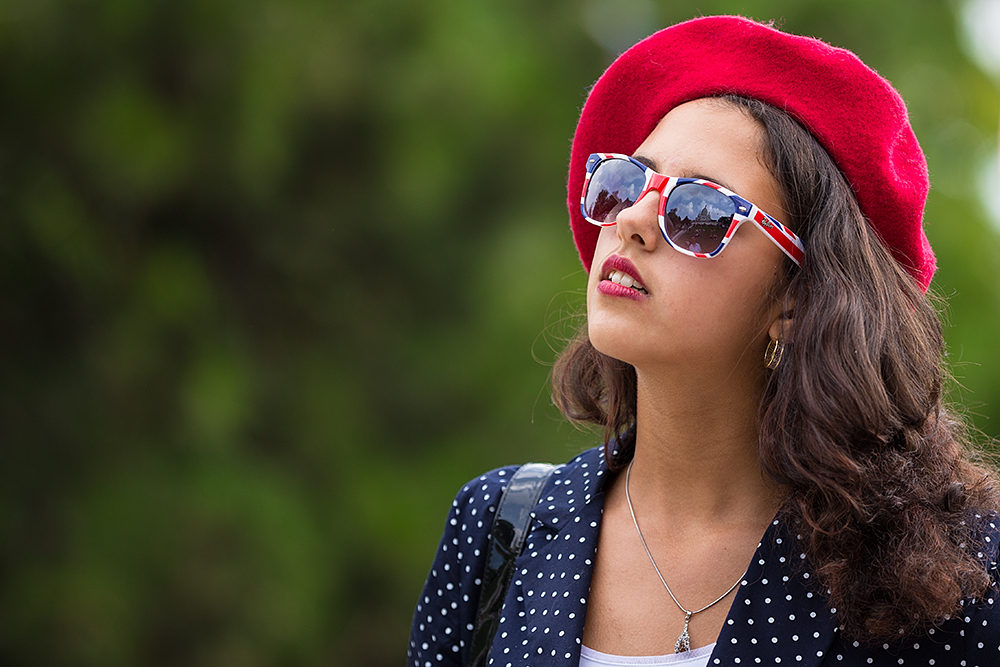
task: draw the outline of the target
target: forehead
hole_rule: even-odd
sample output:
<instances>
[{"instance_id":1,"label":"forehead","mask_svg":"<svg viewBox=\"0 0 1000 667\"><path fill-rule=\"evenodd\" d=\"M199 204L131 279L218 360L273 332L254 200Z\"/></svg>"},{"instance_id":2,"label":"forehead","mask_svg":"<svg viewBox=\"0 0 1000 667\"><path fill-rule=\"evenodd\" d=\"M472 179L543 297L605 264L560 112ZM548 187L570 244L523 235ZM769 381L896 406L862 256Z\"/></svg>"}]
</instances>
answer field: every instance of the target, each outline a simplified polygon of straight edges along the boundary
<instances>
[{"instance_id":1,"label":"forehead","mask_svg":"<svg viewBox=\"0 0 1000 667\"><path fill-rule=\"evenodd\" d=\"M655 170L670 176L697 177L708 179L726 187L755 203L764 210L781 220L784 208L779 186L762 159L764 135L762 126L737 108L717 99L699 99L678 106L664 116L634 154L649 161Z\"/></svg>"},{"instance_id":2,"label":"forehead","mask_svg":"<svg viewBox=\"0 0 1000 667\"><path fill-rule=\"evenodd\" d=\"M654 161L659 169L688 162L709 163L729 161L748 162L759 162L763 130L759 123L736 108L720 100L707 98L691 101L676 107L666 114L636 151L636 155L647 157Z\"/></svg>"}]
</instances>

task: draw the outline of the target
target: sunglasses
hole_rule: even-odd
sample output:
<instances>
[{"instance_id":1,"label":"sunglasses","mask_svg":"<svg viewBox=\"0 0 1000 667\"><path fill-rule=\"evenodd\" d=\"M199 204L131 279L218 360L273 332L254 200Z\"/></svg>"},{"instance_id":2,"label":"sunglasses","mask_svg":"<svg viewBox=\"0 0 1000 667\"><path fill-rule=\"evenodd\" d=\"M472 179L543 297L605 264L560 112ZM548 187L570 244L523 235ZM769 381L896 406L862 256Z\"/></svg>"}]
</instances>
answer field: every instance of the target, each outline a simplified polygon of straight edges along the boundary
<instances>
[{"instance_id":1,"label":"sunglasses","mask_svg":"<svg viewBox=\"0 0 1000 667\"><path fill-rule=\"evenodd\" d=\"M804 246L800 238L779 222L751 203L720 185L698 178L670 177L660 174L633 158L622 154L608 153L590 154L586 166L586 176L581 197L581 212L588 222L601 226L615 225L619 212L631 206L647 193L654 190L660 194L658 213L659 226L665 240L676 250L691 257L710 258L720 254L743 222L751 221L799 267L804 257Z\"/></svg>"}]
</instances>

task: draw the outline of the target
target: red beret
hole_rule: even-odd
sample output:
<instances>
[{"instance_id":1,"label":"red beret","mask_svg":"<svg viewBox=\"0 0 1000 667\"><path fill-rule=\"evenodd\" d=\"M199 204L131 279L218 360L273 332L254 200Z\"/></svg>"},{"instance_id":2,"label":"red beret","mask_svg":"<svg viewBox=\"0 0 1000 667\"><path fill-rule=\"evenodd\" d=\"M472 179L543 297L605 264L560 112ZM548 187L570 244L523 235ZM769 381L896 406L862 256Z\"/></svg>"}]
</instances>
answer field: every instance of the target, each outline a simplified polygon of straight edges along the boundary
<instances>
[{"instance_id":1,"label":"red beret","mask_svg":"<svg viewBox=\"0 0 1000 667\"><path fill-rule=\"evenodd\" d=\"M926 292L936 267L934 255L921 225L929 183L926 160L911 127L904 102L894 88L850 51L832 47L817 39L788 34L739 16L713 16L694 19L659 31L623 53L596 82L586 101L574 138L568 180L568 204L572 231L582 262L589 272L600 228L586 222L580 213L580 197L585 175L585 161L592 152L616 152L632 154L671 109L687 101L722 94L734 94L763 101L793 116L819 140L847 179L868 222L894 256Z\"/></svg>"}]
</instances>

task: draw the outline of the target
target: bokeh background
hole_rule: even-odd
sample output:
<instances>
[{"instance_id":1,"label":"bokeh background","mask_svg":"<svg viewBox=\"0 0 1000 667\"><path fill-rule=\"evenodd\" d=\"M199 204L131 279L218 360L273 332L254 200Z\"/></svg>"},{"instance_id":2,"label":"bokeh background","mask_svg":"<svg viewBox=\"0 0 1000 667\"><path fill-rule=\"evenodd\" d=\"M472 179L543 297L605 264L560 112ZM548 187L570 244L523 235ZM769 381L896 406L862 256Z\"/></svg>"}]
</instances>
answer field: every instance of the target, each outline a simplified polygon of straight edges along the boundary
<instances>
[{"instance_id":1,"label":"bokeh background","mask_svg":"<svg viewBox=\"0 0 1000 667\"><path fill-rule=\"evenodd\" d=\"M957 382L951 392L983 439L1000 435L1000 186L996 166L1000 68L1000 5L994 0L772 0L768 1L536 0L1 0L0 5L0 664L47 666L397 665L403 663L412 609L437 543L451 497L464 481L491 467L528 460L565 460L597 440L565 423L552 407L547 382L552 360L582 309L584 278L567 229L563 190L571 135L588 87L619 50L660 27L703 13L742 13L852 49L900 88L929 159L933 183L925 224L941 264L932 289L947 298L948 342Z\"/></svg>"}]
</instances>

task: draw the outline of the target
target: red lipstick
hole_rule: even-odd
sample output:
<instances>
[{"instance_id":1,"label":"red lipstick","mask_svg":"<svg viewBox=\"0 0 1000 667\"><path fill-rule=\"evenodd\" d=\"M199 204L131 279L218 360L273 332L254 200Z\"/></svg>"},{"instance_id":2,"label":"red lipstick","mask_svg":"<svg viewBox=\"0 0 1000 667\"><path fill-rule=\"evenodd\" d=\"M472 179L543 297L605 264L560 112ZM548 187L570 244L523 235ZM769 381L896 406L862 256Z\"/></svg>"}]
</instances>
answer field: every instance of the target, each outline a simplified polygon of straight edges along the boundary
<instances>
[{"instance_id":1,"label":"red lipstick","mask_svg":"<svg viewBox=\"0 0 1000 667\"><path fill-rule=\"evenodd\" d=\"M638 301L648 298L649 294L644 281L633 263L623 257L616 255L611 255L602 265L601 279L597 288L602 294L627 298ZM642 287L641 291L629 286L622 285L610 280L610 274L615 271L627 274L632 278L636 284Z\"/></svg>"}]
</instances>

